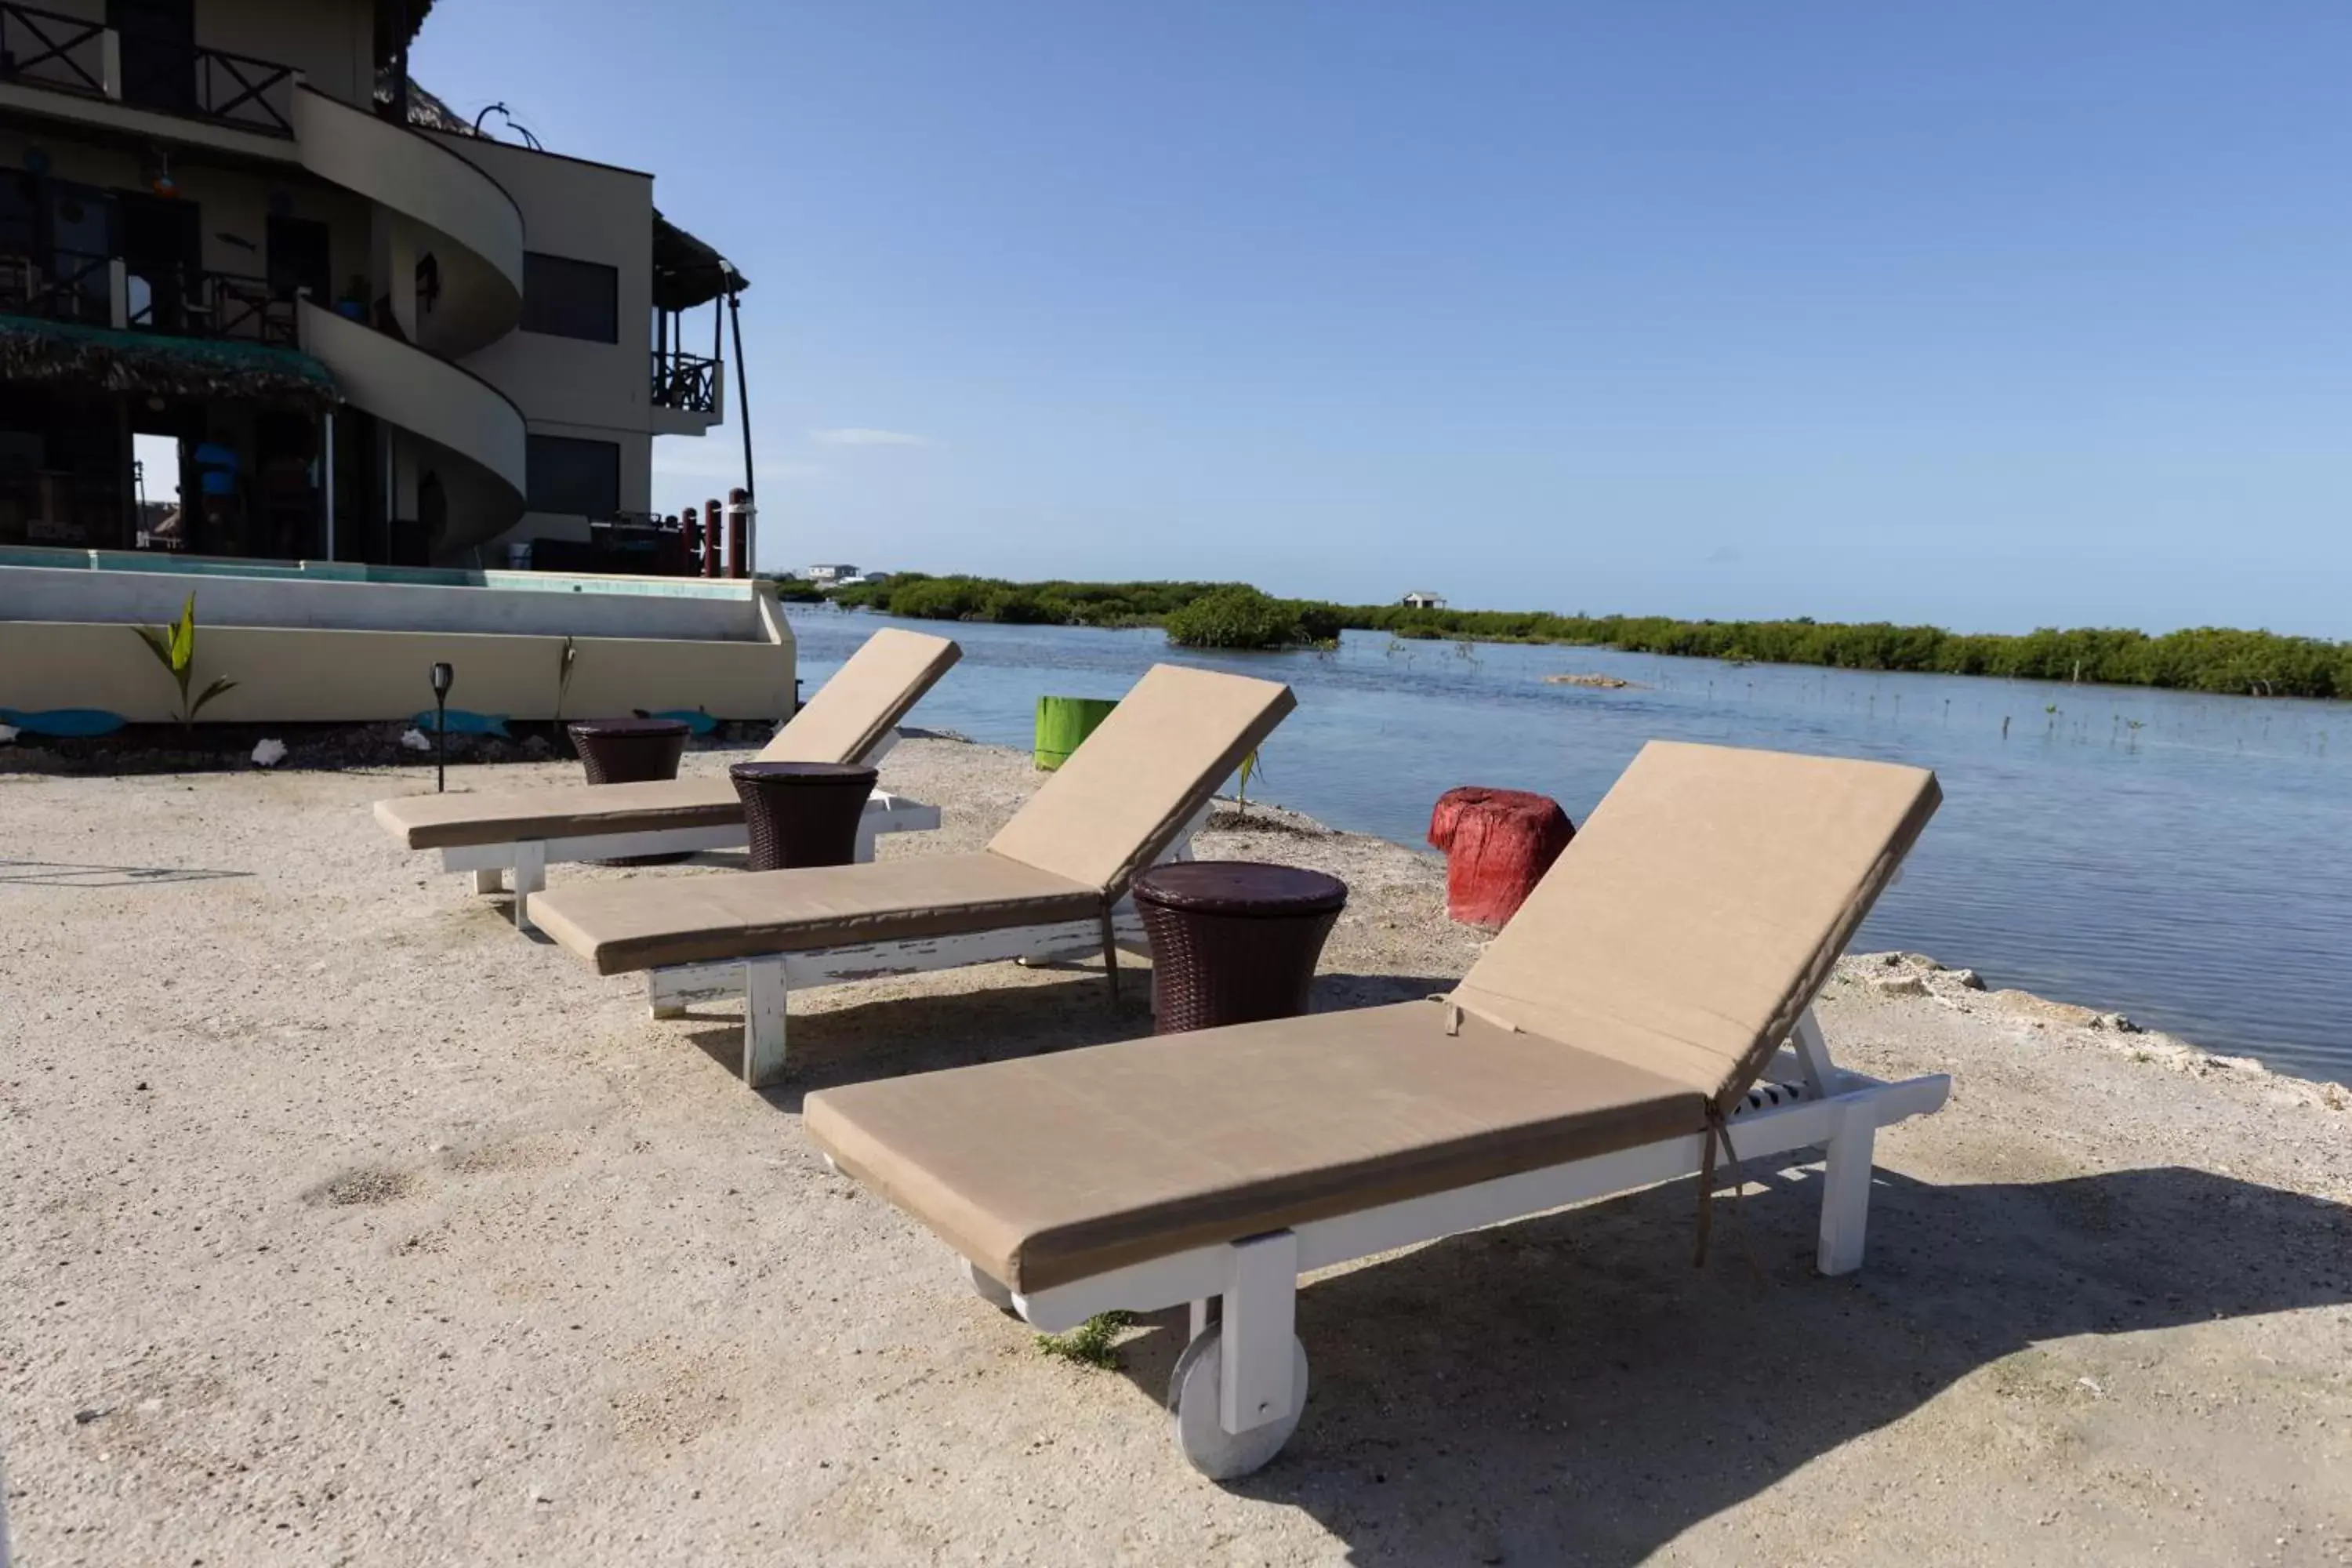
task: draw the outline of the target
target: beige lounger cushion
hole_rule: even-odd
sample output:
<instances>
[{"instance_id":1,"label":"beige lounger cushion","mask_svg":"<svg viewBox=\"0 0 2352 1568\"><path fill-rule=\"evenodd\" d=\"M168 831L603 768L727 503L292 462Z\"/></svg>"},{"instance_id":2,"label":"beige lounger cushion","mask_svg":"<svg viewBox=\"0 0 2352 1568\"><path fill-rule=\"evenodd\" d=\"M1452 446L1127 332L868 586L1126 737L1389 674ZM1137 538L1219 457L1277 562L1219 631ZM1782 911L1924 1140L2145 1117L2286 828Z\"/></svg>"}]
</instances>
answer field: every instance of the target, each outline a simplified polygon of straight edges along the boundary
<instances>
[{"instance_id":1,"label":"beige lounger cushion","mask_svg":"<svg viewBox=\"0 0 2352 1568\"><path fill-rule=\"evenodd\" d=\"M1151 668L1094 731L990 842L991 849L1117 895L1137 871L1153 863L1180 833L1186 820L1297 704L1288 688L1279 683L1171 665Z\"/></svg>"},{"instance_id":2,"label":"beige lounger cushion","mask_svg":"<svg viewBox=\"0 0 2352 1568\"><path fill-rule=\"evenodd\" d=\"M1443 1007L1426 1003L1187 1034L827 1090L807 1100L804 1124L818 1144L1009 1286L1030 1291L1158 1256L1700 1130L1710 1098L1742 1093L1811 996L1940 798L1933 774L1914 768L1656 742L1645 749L1454 995L1469 1013L1458 1037L1442 1034Z\"/></svg>"},{"instance_id":3,"label":"beige lounger cushion","mask_svg":"<svg viewBox=\"0 0 2352 1568\"><path fill-rule=\"evenodd\" d=\"M1247 678L1157 666L982 854L710 878L569 888L534 897L530 911L541 930L606 973L866 942L1003 929L1098 915L1135 869L1157 858L1214 787L1295 704L1286 687Z\"/></svg>"},{"instance_id":4,"label":"beige lounger cushion","mask_svg":"<svg viewBox=\"0 0 2352 1568\"><path fill-rule=\"evenodd\" d=\"M842 763L860 759L908 713L961 657L960 646L949 639L895 627L875 631L758 754L762 761Z\"/></svg>"},{"instance_id":5,"label":"beige lounger cushion","mask_svg":"<svg viewBox=\"0 0 2352 1568\"><path fill-rule=\"evenodd\" d=\"M1465 976L1455 997L1494 1019L1635 1064L1700 1091L1728 1112L1788 1034L1941 800L1933 773L1913 766L1653 741L1625 771L1533 894Z\"/></svg>"},{"instance_id":6,"label":"beige lounger cushion","mask_svg":"<svg viewBox=\"0 0 2352 1568\"><path fill-rule=\"evenodd\" d=\"M547 934L609 975L670 964L788 952L888 940L908 940L1095 917L1104 909L1099 891L984 850L961 855L927 855L857 865L712 876L632 879L572 886L533 897L531 919Z\"/></svg>"},{"instance_id":7,"label":"beige lounger cushion","mask_svg":"<svg viewBox=\"0 0 2352 1568\"><path fill-rule=\"evenodd\" d=\"M743 811L731 782L723 776L626 784L561 784L514 790L400 797L375 802L375 818L412 851L566 837L720 826L741 823ZM961 658L961 647L950 639L886 627L873 634L760 753L761 760L846 763L865 756Z\"/></svg>"},{"instance_id":8,"label":"beige lounger cushion","mask_svg":"<svg viewBox=\"0 0 2352 1568\"><path fill-rule=\"evenodd\" d=\"M1445 1007L1417 1002L1149 1039L827 1089L807 1099L803 1125L821 1148L854 1175L880 1190L994 1278L1020 1291L1036 1291L1143 1259L1702 1130L1706 1112L1700 1094L1640 1068L1468 1018L1456 1037L1444 1034Z\"/></svg>"},{"instance_id":9,"label":"beige lounger cushion","mask_svg":"<svg viewBox=\"0 0 2352 1568\"><path fill-rule=\"evenodd\" d=\"M605 785L569 784L506 791L397 797L375 802L374 816L412 850L567 837L728 826L743 821L742 807L730 780L722 776Z\"/></svg>"}]
</instances>

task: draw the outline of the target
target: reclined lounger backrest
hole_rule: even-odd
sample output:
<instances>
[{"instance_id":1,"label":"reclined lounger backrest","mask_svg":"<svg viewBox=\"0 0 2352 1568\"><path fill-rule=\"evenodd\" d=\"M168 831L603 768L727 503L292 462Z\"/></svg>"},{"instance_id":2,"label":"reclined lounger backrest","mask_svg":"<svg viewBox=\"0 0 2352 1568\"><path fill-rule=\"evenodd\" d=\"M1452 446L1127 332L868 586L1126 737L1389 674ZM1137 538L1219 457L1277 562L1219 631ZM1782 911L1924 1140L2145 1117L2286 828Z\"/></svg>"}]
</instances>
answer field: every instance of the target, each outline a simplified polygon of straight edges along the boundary
<instances>
[{"instance_id":1,"label":"reclined lounger backrest","mask_svg":"<svg viewBox=\"0 0 2352 1568\"><path fill-rule=\"evenodd\" d=\"M960 646L947 638L886 627L873 634L758 754L761 761L845 763L857 762L889 732L961 657Z\"/></svg>"},{"instance_id":2,"label":"reclined lounger backrest","mask_svg":"<svg viewBox=\"0 0 2352 1568\"><path fill-rule=\"evenodd\" d=\"M1832 965L1941 800L1934 773L1910 766L1652 741L1623 773L1528 900L1465 976L1454 997L1481 1016L1637 1066L1696 1089L1728 1115L1830 975Z\"/></svg>"},{"instance_id":3,"label":"reclined lounger backrest","mask_svg":"<svg viewBox=\"0 0 2352 1568\"><path fill-rule=\"evenodd\" d=\"M1297 704L1289 688L1279 683L1171 665L1154 666L988 845L988 849L1117 896L1134 875L1161 855L1196 810Z\"/></svg>"}]
</instances>

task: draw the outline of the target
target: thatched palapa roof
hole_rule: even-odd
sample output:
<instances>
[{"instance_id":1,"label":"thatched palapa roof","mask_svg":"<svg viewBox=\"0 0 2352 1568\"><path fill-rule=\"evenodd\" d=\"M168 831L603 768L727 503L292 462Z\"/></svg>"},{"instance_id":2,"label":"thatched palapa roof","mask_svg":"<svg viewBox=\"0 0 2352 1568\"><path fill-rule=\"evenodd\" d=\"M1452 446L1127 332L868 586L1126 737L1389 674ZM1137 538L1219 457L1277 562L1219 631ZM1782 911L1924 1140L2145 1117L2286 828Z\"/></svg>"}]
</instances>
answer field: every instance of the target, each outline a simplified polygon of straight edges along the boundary
<instances>
[{"instance_id":1,"label":"thatched palapa roof","mask_svg":"<svg viewBox=\"0 0 2352 1568\"><path fill-rule=\"evenodd\" d=\"M323 411L338 401L338 389L324 364L293 349L245 342L188 338L121 331L28 318L0 317L0 381L56 385L63 389L147 396L229 398L312 413Z\"/></svg>"},{"instance_id":2,"label":"thatched palapa roof","mask_svg":"<svg viewBox=\"0 0 2352 1568\"><path fill-rule=\"evenodd\" d=\"M374 58L380 63L390 61L404 47L413 43L432 8L435 0L374 0Z\"/></svg>"},{"instance_id":3,"label":"thatched palapa roof","mask_svg":"<svg viewBox=\"0 0 2352 1568\"><path fill-rule=\"evenodd\" d=\"M710 246L666 219L656 208L654 216L653 302L657 310L688 310L728 293L738 293L749 288L749 281Z\"/></svg>"}]
</instances>

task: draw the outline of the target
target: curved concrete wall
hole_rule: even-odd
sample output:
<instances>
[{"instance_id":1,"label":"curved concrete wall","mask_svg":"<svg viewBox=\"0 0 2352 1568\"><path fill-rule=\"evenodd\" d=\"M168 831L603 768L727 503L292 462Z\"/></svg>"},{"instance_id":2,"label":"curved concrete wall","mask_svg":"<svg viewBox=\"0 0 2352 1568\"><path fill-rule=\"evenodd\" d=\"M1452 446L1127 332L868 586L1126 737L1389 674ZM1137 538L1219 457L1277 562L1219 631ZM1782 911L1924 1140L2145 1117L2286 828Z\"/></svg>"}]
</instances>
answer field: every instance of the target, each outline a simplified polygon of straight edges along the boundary
<instances>
[{"instance_id":1,"label":"curved concrete wall","mask_svg":"<svg viewBox=\"0 0 2352 1568\"><path fill-rule=\"evenodd\" d=\"M521 510L527 487L527 426L520 412L504 395L467 372L378 331L304 301L300 307L302 347L328 367L350 403L479 465L510 491L510 504L501 514L464 519L473 536L445 542L445 548L460 548L503 531Z\"/></svg>"},{"instance_id":2,"label":"curved concrete wall","mask_svg":"<svg viewBox=\"0 0 2352 1568\"><path fill-rule=\"evenodd\" d=\"M311 172L427 226L486 265L461 268L466 286L497 296L467 311L478 341L456 347L460 353L488 344L520 323L523 274L524 226L520 208L496 180L425 134L401 126L306 88L294 95L292 117L300 162Z\"/></svg>"}]
</instances>

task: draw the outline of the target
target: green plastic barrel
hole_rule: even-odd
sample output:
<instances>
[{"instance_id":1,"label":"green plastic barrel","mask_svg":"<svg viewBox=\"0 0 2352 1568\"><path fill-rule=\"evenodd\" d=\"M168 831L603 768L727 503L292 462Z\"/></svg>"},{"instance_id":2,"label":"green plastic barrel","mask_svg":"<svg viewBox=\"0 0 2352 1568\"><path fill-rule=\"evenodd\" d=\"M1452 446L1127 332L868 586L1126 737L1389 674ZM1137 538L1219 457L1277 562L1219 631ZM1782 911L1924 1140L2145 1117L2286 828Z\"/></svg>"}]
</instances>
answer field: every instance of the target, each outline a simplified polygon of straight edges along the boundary
<instances>
[{"instance_id":1,"label":"green plastic barrel","mask_svg":"<svg viewBox=\"0 0 2352 1568\"><path fill-rule=\"evenodd\" d=\"M1074 697L1041 696L1037 701L1034 735L1034 763L1039 771L1056 770L1117 705L1116 700Z\"/></svg>"}]
</instances>

